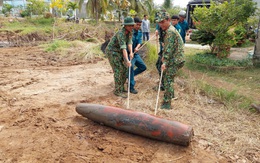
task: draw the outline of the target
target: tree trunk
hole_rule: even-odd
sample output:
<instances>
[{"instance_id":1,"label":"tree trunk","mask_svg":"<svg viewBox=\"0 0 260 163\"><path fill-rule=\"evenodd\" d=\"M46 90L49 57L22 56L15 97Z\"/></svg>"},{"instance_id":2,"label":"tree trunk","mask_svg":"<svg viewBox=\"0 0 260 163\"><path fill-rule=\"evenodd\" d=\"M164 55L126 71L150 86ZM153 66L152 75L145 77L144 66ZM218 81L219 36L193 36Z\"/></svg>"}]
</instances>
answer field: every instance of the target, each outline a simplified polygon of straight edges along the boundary
<instances>
[{"instance_id":1,"label":"tree trunk","mask_svg":"<svg viewBox=\"0 0 260 163\"><path fill-rule=\"evenodd\" d=\"M253 65L257 67L260 67L260 31L259 33L260 27L260 19L259 21L257 32L257 34L255 42L255 47L253 57Z\"/></svg>"},{"instance_id":2,"label":"tree trunk","mask_svg":"<svg viewBox=\"0 0 260 163\"><path fill-rule=\"evenodd\" d=\"M96 15L95 16L96 22L97 24L99 19L98 14L99 14L98 11L98 7L97 0L95 0L95 6L94 4L95 8L95 13Z\"/></svg>"},{"instance_id":3,"label":"tree trunk","mask_svg":"<svg viewBox=\"0 0 260 163\"><path fill-rule=\"evenodd\" d=\"M0 10L2 10L3 2L3 0L0 0Z\"/></svg>"}]
</instances>

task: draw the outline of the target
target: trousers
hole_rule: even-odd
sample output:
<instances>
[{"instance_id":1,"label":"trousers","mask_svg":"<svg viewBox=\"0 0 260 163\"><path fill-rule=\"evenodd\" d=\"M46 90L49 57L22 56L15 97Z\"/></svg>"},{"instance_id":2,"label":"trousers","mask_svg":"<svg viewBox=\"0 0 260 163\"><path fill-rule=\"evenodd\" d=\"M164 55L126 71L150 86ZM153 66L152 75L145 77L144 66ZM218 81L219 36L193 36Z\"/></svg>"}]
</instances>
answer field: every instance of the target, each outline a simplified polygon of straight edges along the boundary
<instances>
[{"instance_id":1,"label":"trousers","mask_svg":"<svg viewBox=\"0 0 260 163\"><path fill-rule=\"evenodd\" d=\"M149 32L143 32L143 41L148 41L149 39Z\"/></svg>"},{"instance_id":2,"label":"trousers","mask_svg":"<svg viewBox=\"0 0 260 163\"><path fill-rule=\"evenodd\" d=\"M124 84L126 80L127 76L127 68L124 64L123 55L121 53L115 52L109 52L111 51L107 52L108 59L111 66L113 70L114 74L115 89L114 93L122 93L124 89Z\"/></svg>"},{"instance_id":3,"label":"trousers","mask_svg":"<svg viewBox=\"0 0 260 163\"><path fill-rule=\"evenodd\" d=\"M130 74L130 89L134 89L135 83L136 83L134 77L145 71L147 68L143 60L140 55L136 53L131 61L132 67L131 65Z\"/></svg>"}]
</instances>

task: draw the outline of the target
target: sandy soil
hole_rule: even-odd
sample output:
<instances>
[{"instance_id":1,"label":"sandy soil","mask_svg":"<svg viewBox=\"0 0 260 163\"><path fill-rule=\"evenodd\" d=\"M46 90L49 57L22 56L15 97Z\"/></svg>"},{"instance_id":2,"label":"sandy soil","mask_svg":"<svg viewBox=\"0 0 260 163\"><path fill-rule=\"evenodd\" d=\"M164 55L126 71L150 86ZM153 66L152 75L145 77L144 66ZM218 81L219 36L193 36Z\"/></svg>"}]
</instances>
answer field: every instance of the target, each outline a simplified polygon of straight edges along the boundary
<instances>
[{"instance_id":1,"label":"sandy soil","mask_svg":"<svg viewBox=\"0 0 260 163\"><path fill-rule=\"evenodd\" d=\"M189 70L184 70L189 79L177 77L175 86L178 99L172 102L173 110L159 110L157 115L163 118L180 122L192 126L195 134L189 147L185 147L146 138L116 130L99 124L85 118L76 113L75 108L77 103L91 103L126 108L127 100L113 95L113 75L112 70L106 58L96 57L80 58L73 54L66 56L58 56L53 53L45 53L40 47L23 47L19 48L1 48L0 55L0 162L12 163L19 162L33 163L38 162L152 162L202 163L217 162L260 162L260 144L259 115L245 110L230 111L221 103L200 94L199 90L191 87L190 83L194 78L208 79L200 74L193 76ZM155 70L148 70L136 78L138 95L130 94L130 109L153 114L156 102L157 92L151 89L158 84L158 76Z\"/></svg>"}]
</instances>

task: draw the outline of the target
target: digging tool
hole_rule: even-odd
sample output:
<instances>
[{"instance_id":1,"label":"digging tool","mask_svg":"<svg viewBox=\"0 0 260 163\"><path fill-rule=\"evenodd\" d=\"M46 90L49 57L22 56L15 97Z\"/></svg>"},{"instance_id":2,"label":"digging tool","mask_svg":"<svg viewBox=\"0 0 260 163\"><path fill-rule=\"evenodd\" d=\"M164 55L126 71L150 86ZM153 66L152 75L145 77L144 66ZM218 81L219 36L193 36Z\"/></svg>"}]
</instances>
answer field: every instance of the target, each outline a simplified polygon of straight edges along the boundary
<instances>
[{"instance_id":1,"label":"digging tool","mask_svg":"<svg viewBox=\"0 0 260 163\"><path fill-rule=\"evenodd\" d=\"M159 50L158 45L158 37L156 37L156 54L158 54L158 48Z\"/></svg>"},{"instance_id":2,"label":"digging tool","mask_svg":"<svg viewBox=\"0 0 260 163\"><path fill-rule=\"evenodd\" d=\"M144 45L148 43L152 38L156 36L157 35L153 35L153 36L140 47L139 50L144 47ZM136 53L135 51L134 55Z\"/></svg>"},{"instance_id":3,"label":"digging tool","mask_svg":"<svg viewBox=\"0 0 260 163\"><path fill-rule=\"evenodd\" d=\"M131 67L129 67L128 80L128 92L127 105L127 109L129 109L129 104L130 106L129 102L130 104L129 100L130 102L130 79ZM150 39L143 44L139 49L139 50L144 47L145 43L146 45L147 43L148 42L155 36L157 35L155 35L151 37L151 39ZM133 53L134 55L137 51ZM131 63L131 60L130 61Z\"/></svg>"},{"instance_id":4,"label":"digging tool","mask_svg":"<svg viewBox=\"0 0 260 163\"><path fill-rule=\"evenodd\" d=\"M163 73L163 69L161 72L159 83L157 96L155 110L155 116L157 114L157 110L158 106L159 96L160 90L162 79Z\"/></svg>"},{"instance_id":5,"label":"digging tool","mask_svg":"<svg viewBox=\"0 0 260 163\"><path fill-rule=\"evenodd\" d=\"M157 110L159 97L160 87L162 75L162 72L161 75L159 83L158 91L156 103L155 110L155 116L157 114ZM156 37L156 54L158 54L158 37Z\"/></svg>"},{"instance_id":6,"label":"digging tool","mask_svg":"<svg viewBox=\"0 0 260 163\"><path fill-rule=\"evenodd\" d=\"M127 104L127 109L129 109L129 104L130 106L129 102L130 94L130 79L131 71L131 67L132 65L128 67L129 71L128 76L128 91ZM131 60L130 61L131 63Z\"/></svg>"},{"instance_id":7,"label":"digging tool","mask_svg":"<svg viewBox=\"0 0 260 163\"><path fill-rule=\"evenodd\" d=\"M193 135L193 131L192 127L181 123L176 121L173 121L154 116L146 113L109 106L95 104L81 103L76 105L76 112L81 115L91 120L113 128L130 133L154 139L161 141L172 143L184 146L188 146L189 145Z\"/></svg>"}]
</instances>

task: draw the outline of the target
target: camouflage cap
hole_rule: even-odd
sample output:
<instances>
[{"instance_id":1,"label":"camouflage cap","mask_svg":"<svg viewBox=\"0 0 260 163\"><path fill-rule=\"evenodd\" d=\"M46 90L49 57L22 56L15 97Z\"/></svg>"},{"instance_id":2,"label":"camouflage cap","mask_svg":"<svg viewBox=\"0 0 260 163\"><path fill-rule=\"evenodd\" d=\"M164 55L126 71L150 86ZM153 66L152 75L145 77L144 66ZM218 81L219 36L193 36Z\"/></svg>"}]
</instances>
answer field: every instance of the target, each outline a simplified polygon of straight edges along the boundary
<instances>
[{"instance_id":1,"label":"camouflage cap","mask_svg":"<svg viewBox=\"0 0 260 163\"><path fill-rule=\"evenodd\" d=\"M166 19L170 18L169 14L167 12L163 11L160 12L159 11L156 15L156 19L155 17L156 22L160 22L164 20L165 19Z\"/></svg>"},{"instance_id":2,"label":"camouflage cap","mask_svg":"<svg viewBox=\"0 0 260 163\"><path fill-rule=\"evenodd\" d=\"M135 23L133 18L128 16L128 18L127 16L124 20L124 23L121 25L134 25Z\"/></svg>"}]
</instances>

